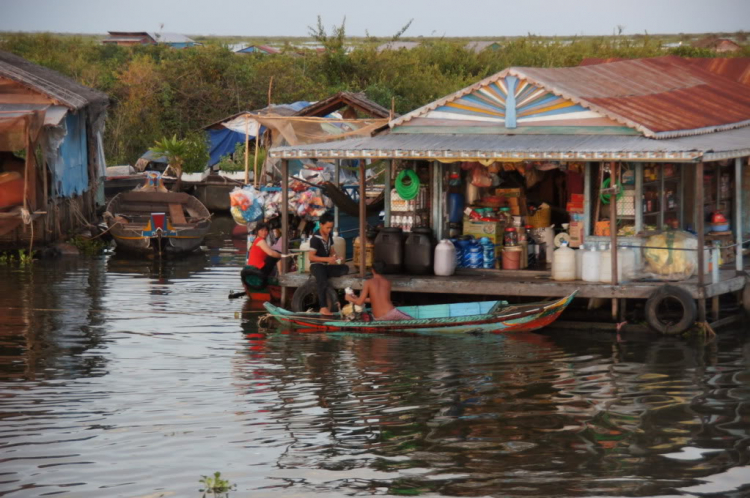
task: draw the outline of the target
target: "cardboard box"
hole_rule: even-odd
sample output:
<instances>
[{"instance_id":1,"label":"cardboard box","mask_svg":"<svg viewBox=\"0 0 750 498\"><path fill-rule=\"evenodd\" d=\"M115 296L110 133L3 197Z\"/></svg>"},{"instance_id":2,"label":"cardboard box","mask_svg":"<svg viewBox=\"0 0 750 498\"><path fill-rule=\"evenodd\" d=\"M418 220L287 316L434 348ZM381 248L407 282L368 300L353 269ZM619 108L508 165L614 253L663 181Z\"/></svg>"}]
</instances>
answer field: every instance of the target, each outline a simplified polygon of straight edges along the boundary
<instances>
[{"instance_id":1,"label":"cardboard box","mask_svg":"<svg viewBox=\"0 0 750 498\"><path fill-rule=\"evenodd\" d=\"M478 239L484 237L488 237L494 244L502 244L503 238L503 234L505 227L505 223L501 222L485 222L472 220L463 222L463 235L471 235Z\"/></svg>"},{"instance_id":2,"label":"cardboard box","mask_svg":"<svg viewBox=\"0 0 750 498\"><path fill-rule=\"evenodd\" d=\"M570 243L570 247L577 248L581 246L584 242L584 222L571 222L569 226Z\"/></svg>"}]
</instances>

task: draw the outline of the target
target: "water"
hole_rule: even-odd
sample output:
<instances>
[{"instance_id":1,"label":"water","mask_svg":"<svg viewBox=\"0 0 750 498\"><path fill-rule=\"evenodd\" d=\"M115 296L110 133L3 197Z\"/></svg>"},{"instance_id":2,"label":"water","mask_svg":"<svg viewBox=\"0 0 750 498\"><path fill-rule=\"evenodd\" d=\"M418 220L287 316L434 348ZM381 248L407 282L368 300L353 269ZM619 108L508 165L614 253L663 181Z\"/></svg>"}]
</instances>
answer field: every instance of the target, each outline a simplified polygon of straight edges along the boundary
<instances>
[{"instance_id":1,"label":"water","mask_svg":"<svg viewBox=\"0 0 750 498\"><path fill-rule=\"evenodd\" d=\"M38 262L32 269L0 268L0 495L16 497L57 496L84 497L200 497L200 476L219 471L238 487L231 497L392 495L461 496L750 496L750 344L744 332L726 332L710 343L640 335L615 335L579 331L483 337L372 336L259 332L256 327L257 309L242 300L227 300L228 291L239 289L240 252L212 252L165 265L115 257ZM219 233L209 245L233 248Z\"/></svg>"}]
</instances>

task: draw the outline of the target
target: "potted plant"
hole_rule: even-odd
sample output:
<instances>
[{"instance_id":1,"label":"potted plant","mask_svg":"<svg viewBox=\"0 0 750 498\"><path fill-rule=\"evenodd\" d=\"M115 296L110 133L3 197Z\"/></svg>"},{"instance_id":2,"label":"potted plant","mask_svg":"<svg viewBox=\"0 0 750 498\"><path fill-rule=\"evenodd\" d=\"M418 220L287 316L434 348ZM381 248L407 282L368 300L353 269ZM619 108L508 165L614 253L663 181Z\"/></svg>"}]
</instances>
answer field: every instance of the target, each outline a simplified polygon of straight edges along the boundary
<instances>
[{"instance_id":1,"label":"potted plant","mask_svg":"<svg viewBox=\"0 0 750 498\"><path fill-rule=\"evenodd\" d=\"M177 179L174 190L181 191L181 181L198 182L204 180L208 174L207 167L209 158L208 147L205 137L200 134L180 139L175 135L171 138L165 137L155 142L155 146L150 149L153 153L166 157L169 165Z\"/></svg>"},{"instance_id":2,"label":"potted plant","mask_svg":"<svg viewBox=\"0 0 750 498\"><path fill-rule=\"evenodd\" d=\"M221 176L244 182L245 178L245 147L243 143L237 143L233 153L223 156L218 164L219 174ZM254 179L253 169L256 164L255 154L252 148L248 155L249 179ZM266 150L263 148L259 148L257 162L257 174L259 174L266 159Z\"/></svg>"}]
</instances>

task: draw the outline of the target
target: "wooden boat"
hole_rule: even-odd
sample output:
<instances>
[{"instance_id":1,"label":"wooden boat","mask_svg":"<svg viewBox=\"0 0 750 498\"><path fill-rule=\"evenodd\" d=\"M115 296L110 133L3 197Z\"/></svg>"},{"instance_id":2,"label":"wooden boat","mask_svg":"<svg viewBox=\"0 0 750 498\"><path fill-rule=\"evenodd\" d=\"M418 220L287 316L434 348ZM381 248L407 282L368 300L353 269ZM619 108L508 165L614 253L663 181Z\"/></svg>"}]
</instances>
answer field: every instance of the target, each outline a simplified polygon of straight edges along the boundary
<instances>
[{"instance_id":1,"label":"wooden boat","mask_svg":"<svg viewBox=\"0 0 750 498\"><path fill-rule=\"evenodd\" d=\"M172 254L174 255L191 253L199 248L211 226L211 215L204 205L194 197L182 192L152 191L134 191L118 193L109 203L104 218L116 242L118 250L140 253Z\"/></svg>"},{"instance_id":2,"label":"wooden boat","mask_svg":"<svg viewBox=\"0 0 750 498\"><path fill-rule=\"evenodd\" d=\"M6 172L4 173L0 173L0 209L4 209L23 204L24 186L24 179L22 175L16 172Z\"/></svg>"},{"instance_id":3,"label":"wooden boat","mask_svg":"<svg viewBox=\"0 0 750 498\"><path fill-rule=\"evenodd\" d=\"M491 301L464 303L398 307L398 309L415 318L411 320L393 321L349 321L339 314L327 316L316 313L296 313L285 310L267 302L263 306L280 323L308 331L342 331L346 330L375 333L386 332L462 334L472 333L528 332L540 329L553 323L567 307L575 296L576 291L568 296L556 301L516 305L511 305L504 301Z\"/></svg>"}]
</instances>

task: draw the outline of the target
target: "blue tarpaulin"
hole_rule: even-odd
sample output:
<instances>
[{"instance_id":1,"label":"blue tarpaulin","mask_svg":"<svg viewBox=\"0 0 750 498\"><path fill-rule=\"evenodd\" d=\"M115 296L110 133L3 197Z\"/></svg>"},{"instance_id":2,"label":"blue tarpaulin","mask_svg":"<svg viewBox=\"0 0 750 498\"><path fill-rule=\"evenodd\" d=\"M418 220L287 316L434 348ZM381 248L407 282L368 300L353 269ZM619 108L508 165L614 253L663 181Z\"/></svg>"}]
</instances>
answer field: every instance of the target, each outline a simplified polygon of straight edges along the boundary
<instances>
[{"instance_id":1,"label":"blue tarpaulin","mask_svg":"<svg viewBox=\"0 0 750 498\"><path fill-rule=\"evenodd\" d=\"M237 143L244 143L245 139L245 135L226 128L212 129L207 130L210 143L210 153L209 167L217 164L223 156L233 153ZM249 139L254 141L255 137L251 135Z\"/></svg>"},{"instance_id":2,"label":"blue tarpaulin","mask_svg":"<svg viewBox=\"0 0 750 498\"><path fill-rule=\"evenodd\" d=\"M74 114L69 112L64 120L67 132L60 147L60 160L55 162L54 169L57 194L63 197L70 197L74 195L79 195L87 190L89 186L87 148L85 122L85 115Z\"/></svg>"}]
</instances>

